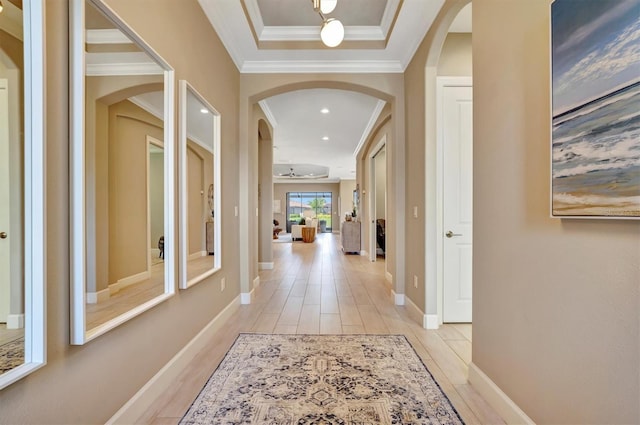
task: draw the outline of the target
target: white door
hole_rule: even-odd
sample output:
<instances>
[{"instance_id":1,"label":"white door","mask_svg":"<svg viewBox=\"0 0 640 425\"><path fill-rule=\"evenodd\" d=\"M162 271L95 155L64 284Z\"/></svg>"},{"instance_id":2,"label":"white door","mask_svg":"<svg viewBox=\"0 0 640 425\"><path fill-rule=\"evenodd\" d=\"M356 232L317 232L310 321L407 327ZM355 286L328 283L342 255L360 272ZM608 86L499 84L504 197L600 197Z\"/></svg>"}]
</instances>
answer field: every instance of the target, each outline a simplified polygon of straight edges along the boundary
<instances>
[{"instance_id":1,"label":"white door","mask_svg":"<svg viewBox=\"0 0 640 425\"><path fill-rule=\"evenodd\" d=\"M472 318L472 200L473 188L472 167L473 163L472 152L472 86L445 86L442 91L443 193L443 322L471 322Z\"/></svg>"},{"instance_id":2,"label":"white door","mask_svg":"<svg viewBox=\"0 0 640 425\"><path fill-rule=\"evenodd\" d=\"M13 235L10 231L10 171L9 164L10 164L9 135L8 83L6 79L0 79L0 323L6 323L9 314L10 298L10 259L11 255L10 242Z\"/></svg>"}]
</instances>

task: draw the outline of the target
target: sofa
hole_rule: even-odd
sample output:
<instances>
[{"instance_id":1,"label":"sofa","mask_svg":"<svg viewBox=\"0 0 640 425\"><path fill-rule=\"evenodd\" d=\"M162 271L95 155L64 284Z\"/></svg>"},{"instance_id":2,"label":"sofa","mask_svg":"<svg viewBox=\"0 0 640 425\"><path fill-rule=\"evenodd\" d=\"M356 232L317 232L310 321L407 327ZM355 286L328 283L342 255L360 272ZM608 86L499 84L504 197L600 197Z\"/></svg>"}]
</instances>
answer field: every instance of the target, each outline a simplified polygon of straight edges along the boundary
<instances>
[{"instance_id":1,"label":"sofa","mask_svg":"<svg viewBox=\"0 0 640 425\"><path fill-rule=\"evenodd\" d=\"M292 240L302 239L302 228L305 227L313 227L317 229L317 219L315 218L307 218L305 224L303 225L297 224L295 225L291 225L291 236Z\"/></svg>"}]
</instances>

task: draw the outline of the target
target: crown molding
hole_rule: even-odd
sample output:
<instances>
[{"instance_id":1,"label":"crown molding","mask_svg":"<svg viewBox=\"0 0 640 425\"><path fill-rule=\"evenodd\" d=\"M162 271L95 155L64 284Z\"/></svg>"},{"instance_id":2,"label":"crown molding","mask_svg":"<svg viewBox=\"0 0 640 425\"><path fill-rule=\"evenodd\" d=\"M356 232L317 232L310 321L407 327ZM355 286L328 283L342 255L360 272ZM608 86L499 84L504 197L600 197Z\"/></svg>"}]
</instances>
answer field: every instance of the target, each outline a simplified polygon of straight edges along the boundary
<instances>
[{"instance_id":1,"label":"crown molding","mask_svg":"<svg viewBox=\"0 0 640 425\"><path fill-rule=\"evenodd\" d=\"M371 132L383 109L387 102L379 99L374 110L357 146L356 147L353 154L354 158L357 158L358 154L365 144Z\"/></svg>"},{"instance_id":2,"label":"crown molding","mask_svg":"<svg viewBox=\"0 0 640 425\"><path fill-rule=\"evenodd\" d=\"M239 72L248 74L253 73L400 73L404 72L404 68L401 62L393 60L387 60L375 61L367 60L339 61L341 60L329 61L316 60L310 61L245 61Z\"/></svg>"},{"instance_id":3,"label":"crown molding","mask_svg":"<svg viewBox=\"0 0 640 425\"><path fill-rule=\"evenodd\" d=\"M268 105L267 101L264 99L258 102L258 103L272 128L278 127L277 126L277 121L271 110Z\"/></svg>"},{"instance_id":4,"label":"crown molding","mask_svg":"<svg viewBox=\"0 0 640 425\"><path fill-rule=\"evenodd\" d=\"M144 52L127 52L125 53L120 52L116 53L85 53L86 67L86 76L110 76L133 75L163 75L164 71L159 65Z\"/></svg>"},{"instance_id":5,"label":"crown molding","mask_svg":"<svg viewBox=\"0 0 640 425\"><path fill-rule=\"evenodd\" d=\"M118 29L92 29L90 30L86 30L86 44L133 44L133 41Z\"/></svg>"}]
</instances>

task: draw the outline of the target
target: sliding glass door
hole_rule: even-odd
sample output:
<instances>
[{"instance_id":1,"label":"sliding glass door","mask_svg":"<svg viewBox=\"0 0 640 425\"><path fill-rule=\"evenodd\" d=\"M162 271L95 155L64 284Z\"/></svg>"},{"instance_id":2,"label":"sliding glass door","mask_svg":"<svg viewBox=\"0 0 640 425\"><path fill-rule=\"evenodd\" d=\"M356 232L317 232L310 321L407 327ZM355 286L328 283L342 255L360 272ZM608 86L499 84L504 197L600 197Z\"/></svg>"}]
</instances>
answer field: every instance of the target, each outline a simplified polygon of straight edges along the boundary
<instances>
[{"instance_id":1,"label":"sliding glass door","mask_svg":"<svg viewBox=\"0 0 640 425\"><path fill-rule=\"evenodd\" d=\"M300 224L301 220L306 217L317 219L318 227L317 232L332 232L332 192L287 192L287 232L291 232L291 225Z\"/></svg>"}]
</instances>

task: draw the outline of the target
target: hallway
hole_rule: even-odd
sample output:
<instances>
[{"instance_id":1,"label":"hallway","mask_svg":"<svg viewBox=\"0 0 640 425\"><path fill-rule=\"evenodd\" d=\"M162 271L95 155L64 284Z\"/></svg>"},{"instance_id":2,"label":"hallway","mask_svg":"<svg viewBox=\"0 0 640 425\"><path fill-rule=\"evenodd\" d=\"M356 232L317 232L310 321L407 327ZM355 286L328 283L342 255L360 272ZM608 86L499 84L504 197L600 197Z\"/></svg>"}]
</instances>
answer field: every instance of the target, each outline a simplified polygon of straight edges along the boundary
<instances>
[{"instance_id":1,"label":"hallway","mask_svg":"<svg viewBox=\"0 0 640 425\"><path fill-rule=\"evenodd\" d=\"M261 284L255 291L253 304L241 306L203 352L194 360L169 391L159 397L139 423L174 424L179 421L240 332L317 334L364 333L405 335L467 424L489 424L504 423L467 383L467 365L471 359L471 325L446 325L435 331L428 331L422 328L409 317L405 308L393 305L389 290L384 278L384 260L372 263L362 256L342 254L338 241L339 234L319 234L314 243L273 243L275 269L260 271Z\"/></svg>"}]
</instances>

